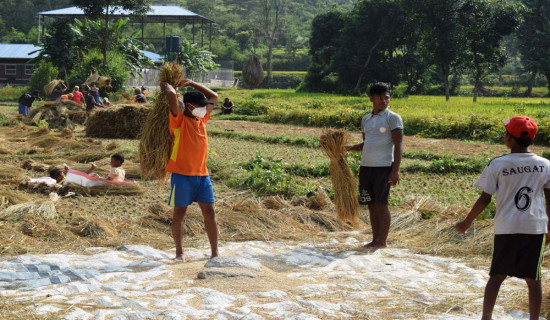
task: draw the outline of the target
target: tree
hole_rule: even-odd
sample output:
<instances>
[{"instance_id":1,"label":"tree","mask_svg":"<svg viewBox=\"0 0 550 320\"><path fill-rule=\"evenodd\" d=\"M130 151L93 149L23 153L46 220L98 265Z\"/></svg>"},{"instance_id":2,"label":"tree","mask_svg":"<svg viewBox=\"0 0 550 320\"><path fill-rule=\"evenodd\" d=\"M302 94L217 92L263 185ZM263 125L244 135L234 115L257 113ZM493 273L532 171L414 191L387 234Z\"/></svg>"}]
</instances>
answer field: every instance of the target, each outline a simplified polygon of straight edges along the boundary
<instances>
[{"instance_id":1,"label":"tree","mask_svg":"<svg viewBox=\"0 0 550 320\"><path fill-rule=\"evenodd\" d=\"M113 13L117 10L125 10L130 12L134 15L144 15L150 10L151 0L96 0L92 1L86 0L73 0L73 2L77 7L81 8L90 19L97 20L102 26L102 33L101 46L100 46L103 57L103 67L106 67L107 63L107 53L111 36L109 32L109 22Z\"/></svg>"},{"instance_id":2,"label":"tree","mask_svg":"<svg viewBox=\"0 0 550 320\"><path fill-rule=\"evenodd\" d=\"M467 63L472 71L475 82L473 101L476 102L478 96L483 90L483 78L490 73L495 71L504 65L507 59L506 54L501 45L503 37L513 32L518 25L520 21L523 5L516 3L511 3L505 0L467 0L460 11L461 23L463 25L467 47Z\"/></svg>"},{"instance_id":3,"label":"tree","mask_svg":"<svg viewBox=\"0 0 550 320\"><path fill-rule=\"evenodd\" d=\"M407 17L399 0L362 0L357 3L349 14L341 33L338 50L335 59L335 69L339 76L339 80L346 89L361 92L365 90L369 83L380 81L398 83L398 71L396 67L396 58L400 55L399 48L404 42L405 36L408 32Z\"/></svg>"},{"instance_id":4,"label":"tree","mask_svg":"<svg viewBox=\"0 0 550 320\"><path fill-rule=\"evenodd\" d=\"M263 27L263 36L266 41L267 49L266 59L267 75L268 82L272 82L273 78L272 71L273 50L275 41L278 37L283 23L283 17L285 12L286 0L260 0L261 10L261 20Z\"/></svg>"},{"instance_id":5,"label":"tree","mask_svg":"<svg viewBox=\"0 0 550 320\"><path fill-rule=\"evenodd\" d=\"M328 92L335 89L334 84L328 83L328 77L335 71L334 64L336 52L338 51L341 32L345 23L345 14L338 10L332 10L318 15L313 19L311 35L309 42L309 51L312 58L304 83L301 89L308 91L317 91Z\"/></svg>"},{"instance_id":6,"label":"tree","mask_svg":"<svg viewBox=\"0 0 550 320\"><path fill-rule=\"evenodd\" d=\"M523 23L519 26L517 34L522 62L526 70L532 73L534 79L537 73L543 74L546 78L548 83L548 96L550 96L550 1L546 0L522 0L523 4L529 9L524 12L523 19Z\"/></svg>"},{"instance_id":7,"label":"tree","mask_svg":"<svg viewBox=\"0 0 550 320\"><path fill-rule=\"evenodd\" d=\"M422 42L429 56L431 63L435 64L439 70L443 83L446 99L450 100L450 86L449 79L451 74L462 67L464 63L465 42L463 28L460 19L460 13L464 0L411 0L406 2L410 11L418 23L418 27L423 29L423 33Z\"/></svg>"},{"instance_id":8,"label":"tree","mask_svg":"<svg viewBox=\"0 0 550 320\"><path fill-rule=\"evenodd\" d=\"M73 32L71 32L70 28L67 28L68 20L64 19L57 19L49 26L42 39L42 44L37 57L33 59L33 62L42 60L47 61L60 70L62 69L61 78L65 79L69 73L66 71L71 69L77 60L77 54L74 49L75 39Z\"/></svg>"},{"instance_id":9,"label":"tree","mask_svg":"<svg viewBox=\"0 0 550 320\"><path fill-rule=\"evenodd\" d=\"M192 73L199 72L206 72L209 70L213 70L218 68L218 65L213 60L215 56L209 51L204 48L199 47L199 45L191 42L187 40L182 40L182 47L180 59L182 66Z\"/></svg>"},{"instance_id":10,"label":"tree","mask_svg":"<svg viewBox=\"0 0 550 320\"><path fill-rule=\"evenodd\" d=\"M78 51L79 62L83 55L97 48L103 48L103 44L107 46L107 51L119 52L124 59L124 65L127 71L134 73L135 69L145 67L146 59L139 47L142 43L136 39L138 33L137 29L131 36L126 36L127 30L130 26L129 19L119 19L108 27L109 39L105 43L102 34L103 27L100 22L86 19L82 21L75 19L73 25L69 25L76 38L75 41L74 49Z\"/></svg>"}]
</instances>

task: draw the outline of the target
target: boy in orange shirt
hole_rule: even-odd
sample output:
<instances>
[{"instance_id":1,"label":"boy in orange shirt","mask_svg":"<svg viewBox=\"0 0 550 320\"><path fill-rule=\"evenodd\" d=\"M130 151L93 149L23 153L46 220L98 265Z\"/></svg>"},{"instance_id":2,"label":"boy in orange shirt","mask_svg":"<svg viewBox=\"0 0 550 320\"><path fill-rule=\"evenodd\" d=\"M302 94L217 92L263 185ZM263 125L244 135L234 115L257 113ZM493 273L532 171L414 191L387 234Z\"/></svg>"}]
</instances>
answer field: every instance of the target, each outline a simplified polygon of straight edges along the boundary
<instances>
[{"instance_id":1,"label":"boy in orange shirt","mask_svg":"<svg viewBox=\"0 0 550 320\"><path fill-rule=\"evenodd\" d=\"M179 83L178 87L190 86L197 90L188 92L183 96L183 100L178 100L176 91L169 83L160 82L161 90L164 90L170 105L169 116L170 120L169 129L174 138L174 143L171 156L166 170L171 173L171 187L169 204L174 207L173 212L172 233L176 248L176 260L186 261L182 246L182 236L187 207L194 202L198 203L203 215L206 230L211 248L211 258L218 256L218 229L213 204L215 200L212 186L206 164L208 145L208 140L205 126L218 99L217 94L208 88L189 79L184 79Z\"/></svg>"}]
</instances>

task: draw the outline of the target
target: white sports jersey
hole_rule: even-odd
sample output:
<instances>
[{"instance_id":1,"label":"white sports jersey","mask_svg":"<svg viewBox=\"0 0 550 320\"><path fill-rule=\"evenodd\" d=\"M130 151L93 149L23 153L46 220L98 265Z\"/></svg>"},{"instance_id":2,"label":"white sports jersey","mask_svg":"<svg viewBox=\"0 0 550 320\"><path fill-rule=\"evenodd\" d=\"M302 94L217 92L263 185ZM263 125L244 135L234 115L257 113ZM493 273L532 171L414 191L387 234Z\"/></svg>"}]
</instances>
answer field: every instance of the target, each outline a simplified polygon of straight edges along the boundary
<instances>
[{"instance_id":1,"label":"white sports jersey","mask_svg":"<svg viewBox=\"0 0 550 320\"><path fill-rule=\"evenodd\" d=\"M495 234L513 234L517 233L528 234L546 234L548 219L545 208L544 188L550 188L550 161L531 153L511 153L494 159L489 162L476 182L474 186L491 195L496 192L496 213L494 221Z\"/></svg>"}]
</instances>

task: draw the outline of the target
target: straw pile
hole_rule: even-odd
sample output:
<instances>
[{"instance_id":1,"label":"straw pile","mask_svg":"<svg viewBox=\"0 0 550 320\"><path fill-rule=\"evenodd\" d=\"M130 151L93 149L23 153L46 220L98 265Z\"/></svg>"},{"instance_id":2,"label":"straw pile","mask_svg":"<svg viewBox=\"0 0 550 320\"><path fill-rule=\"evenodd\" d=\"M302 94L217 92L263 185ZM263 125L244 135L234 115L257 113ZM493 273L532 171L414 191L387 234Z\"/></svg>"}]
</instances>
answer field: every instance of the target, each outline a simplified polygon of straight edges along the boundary
<instances>
[{"instance_id":1,"label":"straw pile","mask_svg":"<svg viewBox=\"0 0 550 320\"><path fill-rule=\"evenodd\" d=\"M348 164L344 156L345 152L345 147L349 138L349 133L343 129L333 130L335 129L326 129L320 137L320 145L324 151L328 156L330 160L330 169L331 179L334 189L334 203L338 218L342 222L349 221L356 226L359 216L359 206L356 194L356 183Z\"/></svg>"},{"instance_id":2,"label":"straw pile","mask_svg":"<svg viewBox=\"0 0 550 320\"><path fill-rule=\"evenodd\" d=\"M262 82L264 78L264 71L258 56L252 55L246 63L244 64L242 72L243 80L246 85L251 88L255 88L259 86Z\"/></svg>"},{"instance_id":3,"label":"straw pile","mask_svg":"<svg viewBox=\"0 0 550 320\"><path fill-rule=\"evenodd\" d=\"M115 228L112 227L112 224L104 220L97 218L85 219L87 218L80 218L78 222L78 227L73 231L77 234L83 237L98 238L115 238L119 235Z\"/></svg>"},{"instance_id":4,"label":"straw pile","mask_svg":"<svg viewBox=\"0 0 550 320\"><path fill-rule=\"evenodd\" d=\"M58 217L57 211L53 202L49 201L46 201L40 204L30 203L24 203L13 205L1 211L0 212L0 220L15 221L19 221L23 219L28 217L33 218L41 218L46 220L53 219Z\"/></svg>"},{"instance_id":5,"label":"straw pile","mask_svg":"<svg viewBox=\"0 0 550 320\"><path fill-rule=\"evenodd\" d=\"M86 187L73 183L69 183L63 186L59 193L61 194L65 194L68 192L74 192L78 194L89 196L119 195L141 195L145 192L145 188L137 184L109 184L91 187Z\"/></svg>"},{"instance_id":6,"label":"straw pile","mask_svg":"<svg viewBox=\"0 0 550 320\"><path fill-rule=\"evenodd\" d=\"M144 124L148 116L151 112L151 108L147 106L130 104L128 105L119 105L115 107L102 109L96 109L90 116L86 128L86 136L90 137L103 138L137 139L141 134Z\"/></svg>"},{"instance_id":7,"label":"straw pile","mask_svg":"<svg viewBox=\"0 0 550 320\"><path fill-rule=\"evenodd\" d=\"M170 106L164 92L160 91L153 108L146 120L139 145L139 160L141 167L142 177L157 179L164 182L166 176L166 166L169 160L173 145L174 138L169 132L169 110ZM161 82L167 82L175 88L184 75L182 68L175 62L166 64L162 68L160 79Z\"/></svg>"},{"instance_id":8,"label":"straw pile","mask_svg":"<svg viewBox=\"0 0 550 320\"><path fill-rule=\"evenodd\" d=\"M58 79L50 81L47 85L46 84L43 88L44 92L49 96L51 95L53 91L58 85L63 83L63 80L56 80Z\"/></svg>"},{"instance_id":9,"label":"straw pile","mask_svg":"<svg viewBox=\"0 0 550 320\"><path fill-rule=\"evenodd\" d=\"M50 128L60 128L58 129L68 128L72 130L78 124L82 125L85 121L86 117L86 113L83 107L73 101L66 101L46 103L39 107L31 109L25 122L28 124L37 123L41 120L45 120L48 124Z\"/></svg>"}]
</instances>

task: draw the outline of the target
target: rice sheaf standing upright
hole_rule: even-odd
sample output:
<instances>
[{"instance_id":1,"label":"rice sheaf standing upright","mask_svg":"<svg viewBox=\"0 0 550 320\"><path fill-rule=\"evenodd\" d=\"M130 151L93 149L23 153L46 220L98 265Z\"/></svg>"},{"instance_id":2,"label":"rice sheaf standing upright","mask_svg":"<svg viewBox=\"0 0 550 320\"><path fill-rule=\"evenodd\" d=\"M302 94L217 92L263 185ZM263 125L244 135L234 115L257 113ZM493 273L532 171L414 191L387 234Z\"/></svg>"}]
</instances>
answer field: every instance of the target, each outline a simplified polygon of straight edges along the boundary
<instances>
[{"instance_id":1,"label":"rice sheaf standing upright","mask_svg":"<svg viewBox=\"0 0 550 320\"><path fill-rule=\"evenodd\" d=\"M355 187L356 183L348 164L345 158L346 146L349 139L349 133L343 129L328 129L322 132L320 139L320 145L324 151L328 156L330 160L330 175L334 190L334 203L338 218L342 222L350 221L354 226L357 224L359 215L359 204L357 199Z\"/></svg>"},{"instance_id":2,"label":"rice sheaf standing upright","mask_svg":"<svg viewBox=\"0 0 550 320\"><path fill-rule=\"evenodd\" d=\"M139 145L139 153L140 169L142 177L149 179L154 179L162 181L166 181L166 166L169 160L172 150L174 139L169 130L169 114L170 106L165 94L162 90L158 95L153 107L145 122ZM183 77L184 73L181 67L176 62L163 64L159 81L168 83L174 87L176 87Z\"/></svg>"}]
</instances>

